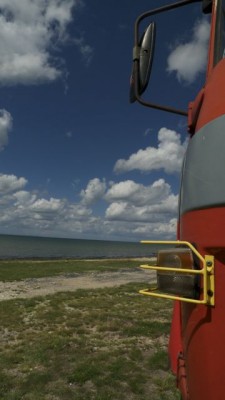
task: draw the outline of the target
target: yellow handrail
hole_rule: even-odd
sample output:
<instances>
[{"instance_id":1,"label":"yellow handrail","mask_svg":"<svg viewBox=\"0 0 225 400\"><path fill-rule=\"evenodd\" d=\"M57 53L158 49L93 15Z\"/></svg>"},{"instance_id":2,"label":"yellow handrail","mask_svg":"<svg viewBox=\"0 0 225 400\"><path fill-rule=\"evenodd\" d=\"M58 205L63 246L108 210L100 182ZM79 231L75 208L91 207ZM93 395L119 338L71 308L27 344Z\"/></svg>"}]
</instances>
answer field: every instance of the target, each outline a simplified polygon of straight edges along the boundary
<instances>
[{"instance_id":1,"label":"yellow handrail","mask_svg":"<svg viewBox=\"0 0 225 400\"><path fill-rule=\"evenodd\" d=\"M139 293L146 295L180 301L198 304L203 304L213 306L215 305L215 291L214 268L214 257L210 255L206 255L203 257L196 249L192 244L186 241L141 241L141 243L146 244L169 245L183 246L187 246L196 256L200 260L202 264L202 268L199 270L165 267L146 265L141 265L140 268L158 271L165 271L186 274L198 275L202 275L203 279L203 296L201 300L194 299L190 299L190 298L172 295L156 292L157 288L147 289L140 290Z\"/></svg>"},{"instance_id":2,"label":"yellow handrail","mask_svg":"<svg viewBox=\"0 0 225 400\"><path fill-rule=\"evenodd\" d=\"M204 262L204 258L190 242L186 241L182 241L176 240L178 241L141 241L142 244L151 244L174 245L184 245L190 248L195 255L203 262Z\"/></svg>"}]
</instances>

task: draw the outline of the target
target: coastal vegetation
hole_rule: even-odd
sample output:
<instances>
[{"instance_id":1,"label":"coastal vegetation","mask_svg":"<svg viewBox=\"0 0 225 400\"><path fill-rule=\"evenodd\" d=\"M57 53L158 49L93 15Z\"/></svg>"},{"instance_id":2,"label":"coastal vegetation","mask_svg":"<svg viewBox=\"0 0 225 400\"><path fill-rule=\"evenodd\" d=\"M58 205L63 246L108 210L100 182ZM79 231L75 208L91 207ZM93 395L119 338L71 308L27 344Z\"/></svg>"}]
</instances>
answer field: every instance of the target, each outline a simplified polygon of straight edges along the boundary
<instances>
[{"instance_id":1,"label":"coastal vegetation","mask_svg":"<svg viewBox=\"0 0 225 400\"><path fill-rule=\"evenodd\" d=\"M138 290L143 287L143 283L132 283L117 287L85 290L81 289L71 292L65 292L41 297L0 301L0 399L5 400L68 400L144 400L148 398L152 400L179 400L175 386L175 379L168 369L167 347L172 308L172 304L161 299L150 299L138 294ZM70 269L73 264L67 261L57 273L71 273ZM108 269L119 268L120 262L115 260L110 262ZM56 265L61 262L45 263L45 269L50 265ZM105 269L108 263L102 261L101 268ZM93 262L87 263L87 270ZM30 270L25 277L34 272ZM99 262L94 263L96 268Z\"/></svg>"},{"instance_id":2,"label":"coastal vegetation","mask_svg":"<svg viewBox=\"0 0 225 400\"><path fill-rule=\"evenodd\" d=\"M97 272L114 271L118 271L122 268L127 268L132 269L140 265L140 261L129 259L115 259L81 260L56 260L0 260L0 281L11 281L47 277L81 273L89 273L93 271Z\"/></svg>"}]
</instances>

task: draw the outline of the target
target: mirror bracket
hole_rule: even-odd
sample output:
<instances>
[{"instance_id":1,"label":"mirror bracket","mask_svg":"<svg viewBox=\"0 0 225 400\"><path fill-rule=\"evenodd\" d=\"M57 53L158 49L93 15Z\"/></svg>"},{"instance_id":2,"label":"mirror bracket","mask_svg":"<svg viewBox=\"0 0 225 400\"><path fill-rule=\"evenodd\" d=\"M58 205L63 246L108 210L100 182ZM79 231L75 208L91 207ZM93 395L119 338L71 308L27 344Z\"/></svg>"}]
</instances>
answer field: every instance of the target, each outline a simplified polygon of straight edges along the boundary
<instances>
[{"instance_id":1,"label":"mirror bracket","mask_svg":"<svg viewBox=\"0 0 225 400\"><path fill-rule=\"evenodd\" d=\"M141 49L139 45L138 47L137 45L133 47L133 61L139 60L140 58L140 53Z\"/></svg>"},{"instance_id":2,"label":"mirror bracket","mask_svg":"<svg viewBox=\"0 0 225 400\"><path fill-rule=\"evenodd\" d=\"M139 44L139 26L142 20L153 15L166 11L178 8L192 3L200 2L203 0L182 0L171 4L154 9L150 11L146 12L138 17L135 23L134 36L134 42L135 42L133 50L133 72L132 80L134 87L134 95L131 101L132 103L136 100L141 104L147 107L158 109L164 111L181 115L188 116L188 112L171 107L169 107L148 102L141 98L139 94L139 64L140 58L141 48Z\"/></svg>"}]
</instances>

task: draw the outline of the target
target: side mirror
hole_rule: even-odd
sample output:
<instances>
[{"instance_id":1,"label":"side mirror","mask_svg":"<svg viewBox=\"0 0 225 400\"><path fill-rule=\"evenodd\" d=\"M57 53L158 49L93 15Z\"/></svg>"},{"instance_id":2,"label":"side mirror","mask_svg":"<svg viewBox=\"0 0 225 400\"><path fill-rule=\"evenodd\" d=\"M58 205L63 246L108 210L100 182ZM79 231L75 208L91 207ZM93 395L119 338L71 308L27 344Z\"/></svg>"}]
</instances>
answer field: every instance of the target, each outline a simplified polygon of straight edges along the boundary
<instances>
[{"instance_id":1,"label":"side mirror","mask_svg":"<svg viewBox=\"0 0 225 400\"><path fill-rule=\"evenodd\" d=\"M130 88L130 102L132 103L136 101L135 90L135 79L137 79L138 85L138 94L140 95L146 90L149 80L151 72L152 64L153 60L155 43L156 31L156 26L153 21L147 28L143 35L137 48L134 48L133 66L132 70ZM135 68L134 62L138 62L138 68ZM138 74L137 78L134 74Z\"/></svg>"},{"instance_id":2,"label":"side mirror","mask_svg":"<svg viewBox=\"0 0 225 400\"><path fill-rule=\"evenodd\" d=\"M130 86L130 103L137 101L144 106L180 115L188 117L187 111L182 110L171 107L158 104L147 101L140 96L145 90L148 84L152 65L155 40L155 24L153 21L147 28L141 40L139 38L139 31L140 23L145 19L153 16L154 15L172 10L197 2L202 2L203 12L210 12L213 0L182 0L150 10L140 15L136 20L134 26L134 40L133 63Z\"/></svg>"}]
</instances>

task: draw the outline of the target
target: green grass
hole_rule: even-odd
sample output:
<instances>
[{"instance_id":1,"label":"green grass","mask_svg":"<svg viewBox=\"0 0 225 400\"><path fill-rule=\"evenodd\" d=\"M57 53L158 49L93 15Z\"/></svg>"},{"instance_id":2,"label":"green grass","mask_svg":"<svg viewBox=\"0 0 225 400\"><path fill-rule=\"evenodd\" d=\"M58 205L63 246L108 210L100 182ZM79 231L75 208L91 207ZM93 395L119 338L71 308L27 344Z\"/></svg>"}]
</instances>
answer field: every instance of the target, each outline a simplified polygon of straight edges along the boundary
<instances>
[{"instance_id":1,"label":"green grass","mask_svg":"<svg viewBox=\"0 0 225 400\"><path fill-rule=\"evenodd\" d=\"M24 300L13 300L0 302L0 400L72 400L164 400L179 400L175 385L175 379L168 370L167 349L172 304L161 299L150 299L136 293L144 285L136 284L128 284L116 288L91 290L78 290L73 293L60 293L55 295Z\"/></svg>"},{"instance_id":2,"label":"green grass","mask_svg":"<svg viewBox=\"0 0 225 400\"><path fill-rule=\"evenodd\" d=\"M139 266L140 262L132 260L123 260L51 260L49 261L23 260L8 261L0 260L0 281L5 281L22 280L30 278L37 278L61 275L69 274L84 273L95 271L103 272L106 271L117 271L123 268L133 268Z\"/></svg>"}]
</instances>

